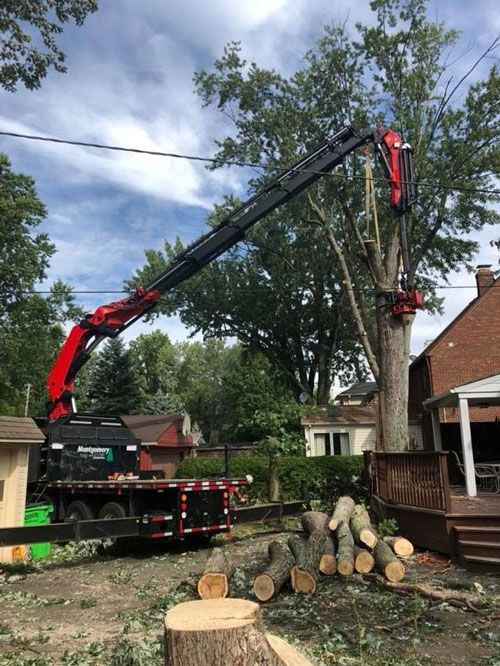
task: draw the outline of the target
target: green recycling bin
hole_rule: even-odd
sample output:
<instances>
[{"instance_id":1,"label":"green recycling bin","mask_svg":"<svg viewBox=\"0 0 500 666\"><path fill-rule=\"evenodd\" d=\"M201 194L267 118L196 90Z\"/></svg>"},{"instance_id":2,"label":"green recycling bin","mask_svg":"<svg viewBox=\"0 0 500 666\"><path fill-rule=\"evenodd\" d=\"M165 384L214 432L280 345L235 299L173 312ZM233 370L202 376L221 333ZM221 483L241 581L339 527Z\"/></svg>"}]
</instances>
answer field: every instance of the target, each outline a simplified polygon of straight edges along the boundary
<instances>
[{"instance_id":1,"label":"green recycling bin","mask_svg":"<svg viewBox=\"0 0 500 666\"><path fill-rule=\"evenodd\" d=\"M53 505L49 504L40 504L36 505L28 506L25 509L25 526L46 525L50 523L50 516L54 509ZM36 560L48 557L51 551L51 543L36 543L28 546L30 553L31 559Z\"/></svg>"}]
</instances>

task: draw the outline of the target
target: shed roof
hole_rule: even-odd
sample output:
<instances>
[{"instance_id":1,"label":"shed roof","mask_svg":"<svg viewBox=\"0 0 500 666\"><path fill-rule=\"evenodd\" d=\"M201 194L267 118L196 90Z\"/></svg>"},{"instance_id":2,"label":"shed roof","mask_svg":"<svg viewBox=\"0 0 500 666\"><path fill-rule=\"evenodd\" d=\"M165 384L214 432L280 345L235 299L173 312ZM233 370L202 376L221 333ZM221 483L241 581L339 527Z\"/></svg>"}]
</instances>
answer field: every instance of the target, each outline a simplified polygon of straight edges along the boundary
<instances>
[{"instance_id":1,"label":"shed roof","mask_svg":"<svg viewBox=\"0 0 500 666\"><path fill-rule=\"evenodd\" d=\"M158 442L169 428L173 425L179 432L179 439L183 445L192 446L191 438L183 436L181 430L183 421L183 417L173 414L161 414L159 415L122 415L121 417L127 426L133 431L134 435L144 443L151 442ZM175 443L170 444L175 446Z\"/></svg>"},{"instance_id":2,"label":"shed roof","mask_svg":"<svg viewBox=\"0 0 500 666\"><path fill-rule=\"evenodd\" d=\"M45 438L42 432L37 426L32 418L26 417L0 416L0 441L5 442L16 442L39 443L43 443Z\"/></svg>"}]
</instances>

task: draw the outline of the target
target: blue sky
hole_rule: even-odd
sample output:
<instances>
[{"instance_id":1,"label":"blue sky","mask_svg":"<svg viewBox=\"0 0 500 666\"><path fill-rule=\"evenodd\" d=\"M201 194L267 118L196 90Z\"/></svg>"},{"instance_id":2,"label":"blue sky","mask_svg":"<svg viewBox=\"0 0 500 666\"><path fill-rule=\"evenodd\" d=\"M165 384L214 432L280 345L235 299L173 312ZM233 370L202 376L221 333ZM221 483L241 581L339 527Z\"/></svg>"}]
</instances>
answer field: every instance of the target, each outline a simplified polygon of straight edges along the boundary
<instances>
[{"instance_id":1,"label":"blue sky","mask_svg":"<svg viewBox=\"0 0 500 666\"><path fill-rule=\"evenodd\" d=\"M351 22L370 19L367 0L350 3L327 0L254 0L245 3L234 0L144 0L115 0L111 2L100 1L101 7L81 28L67 27L59 42L67 56L68 74L50 73L39 91L29 92L21 88L14 94L0 92L0 129L201 155L214 154L214 141L228 132L219 114L203 108L193 91L192 75L195 70L208 67L229 40L241 40L246 57L288 74L301 64L301 55L316 42L325 23L347 19ZM228 192L245 195L245 174L237 168L209 172L199 163L0 138L0 149L9 155L15 169L32 175L50 214L44 226L59 249L50 270L48 283L59 276L77 289L118 289L143 261L145 248L160 248L165 238L172 242L177 234L187 243L203 232L207 211ZM430 13L463 31L463 46L471 45L471 52L459 67L467 65L500 31L500 13L494 0L474 2L431 2ZM416 353L475 295L473 290L447 290L444 316L418 315L414 328L412 352ZM476 263L498 263L498 253L488 243L499 232L490 228L479 236L481 247ZM177 319L163 317L154 324L175 339L184 339L188 333ZM79 296L79 303L91 310L107 299L102 297ZM462 272L449 278L455 284L473 284L473 277ZM142 322L126 332L129 339L150 327Z\"/></svg>"}]
</instances>

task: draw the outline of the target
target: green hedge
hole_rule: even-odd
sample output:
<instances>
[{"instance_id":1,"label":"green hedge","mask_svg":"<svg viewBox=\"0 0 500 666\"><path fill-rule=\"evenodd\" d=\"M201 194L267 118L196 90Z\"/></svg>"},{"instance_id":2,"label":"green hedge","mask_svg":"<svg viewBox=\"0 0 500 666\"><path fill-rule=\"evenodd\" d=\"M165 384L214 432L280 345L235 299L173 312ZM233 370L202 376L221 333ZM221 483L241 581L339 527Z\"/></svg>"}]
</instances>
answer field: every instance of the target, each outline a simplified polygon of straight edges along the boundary
<instances>
[{"instance_id":1,"label":"green hedge","mask_svg":"<svg viewBox=\"0 0 500 666\"><path fill-rule=\"evenodd\" d=\"M310 498L329 502L345 494L350 495L357 501L367 500L367 490L362 480L363 464L362 456L330 456L314 457L286 456L279 460L279 473L283 500L300 499L302 483L307 481ZM268 458L261 456L237 456L230 460L230 477L243 477L249 473L254 479L250 489L250 495L255 500L267 500L268 466ZM186 459L177 470L176 478L213 478L221 475L223 467L223 460L219 458L196 458Z\"/></svg>"}]
</instances>

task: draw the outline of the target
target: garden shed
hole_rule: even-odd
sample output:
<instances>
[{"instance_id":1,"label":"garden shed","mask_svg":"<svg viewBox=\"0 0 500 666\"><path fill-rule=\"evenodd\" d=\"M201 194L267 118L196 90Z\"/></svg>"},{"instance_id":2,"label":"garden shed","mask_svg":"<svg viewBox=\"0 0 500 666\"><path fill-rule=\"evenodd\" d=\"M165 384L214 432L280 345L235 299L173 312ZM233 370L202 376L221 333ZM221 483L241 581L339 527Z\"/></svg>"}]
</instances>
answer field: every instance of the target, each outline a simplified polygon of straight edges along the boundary
<instances>
[{"instance_id":1,"label":"garden shed","mask_svg":"<svg viewBox=\"0 0 500 666\"><path fill-rule=\"evenodd\" d=\"M22 417L0 416L0 528L12 526L23 526L24 518L28 469L28 453L31 445L41 445L44 441L44 436L31 418ZM12 548L0 548L0 562L12 562Z\"/></svg>"}]
</instances>

